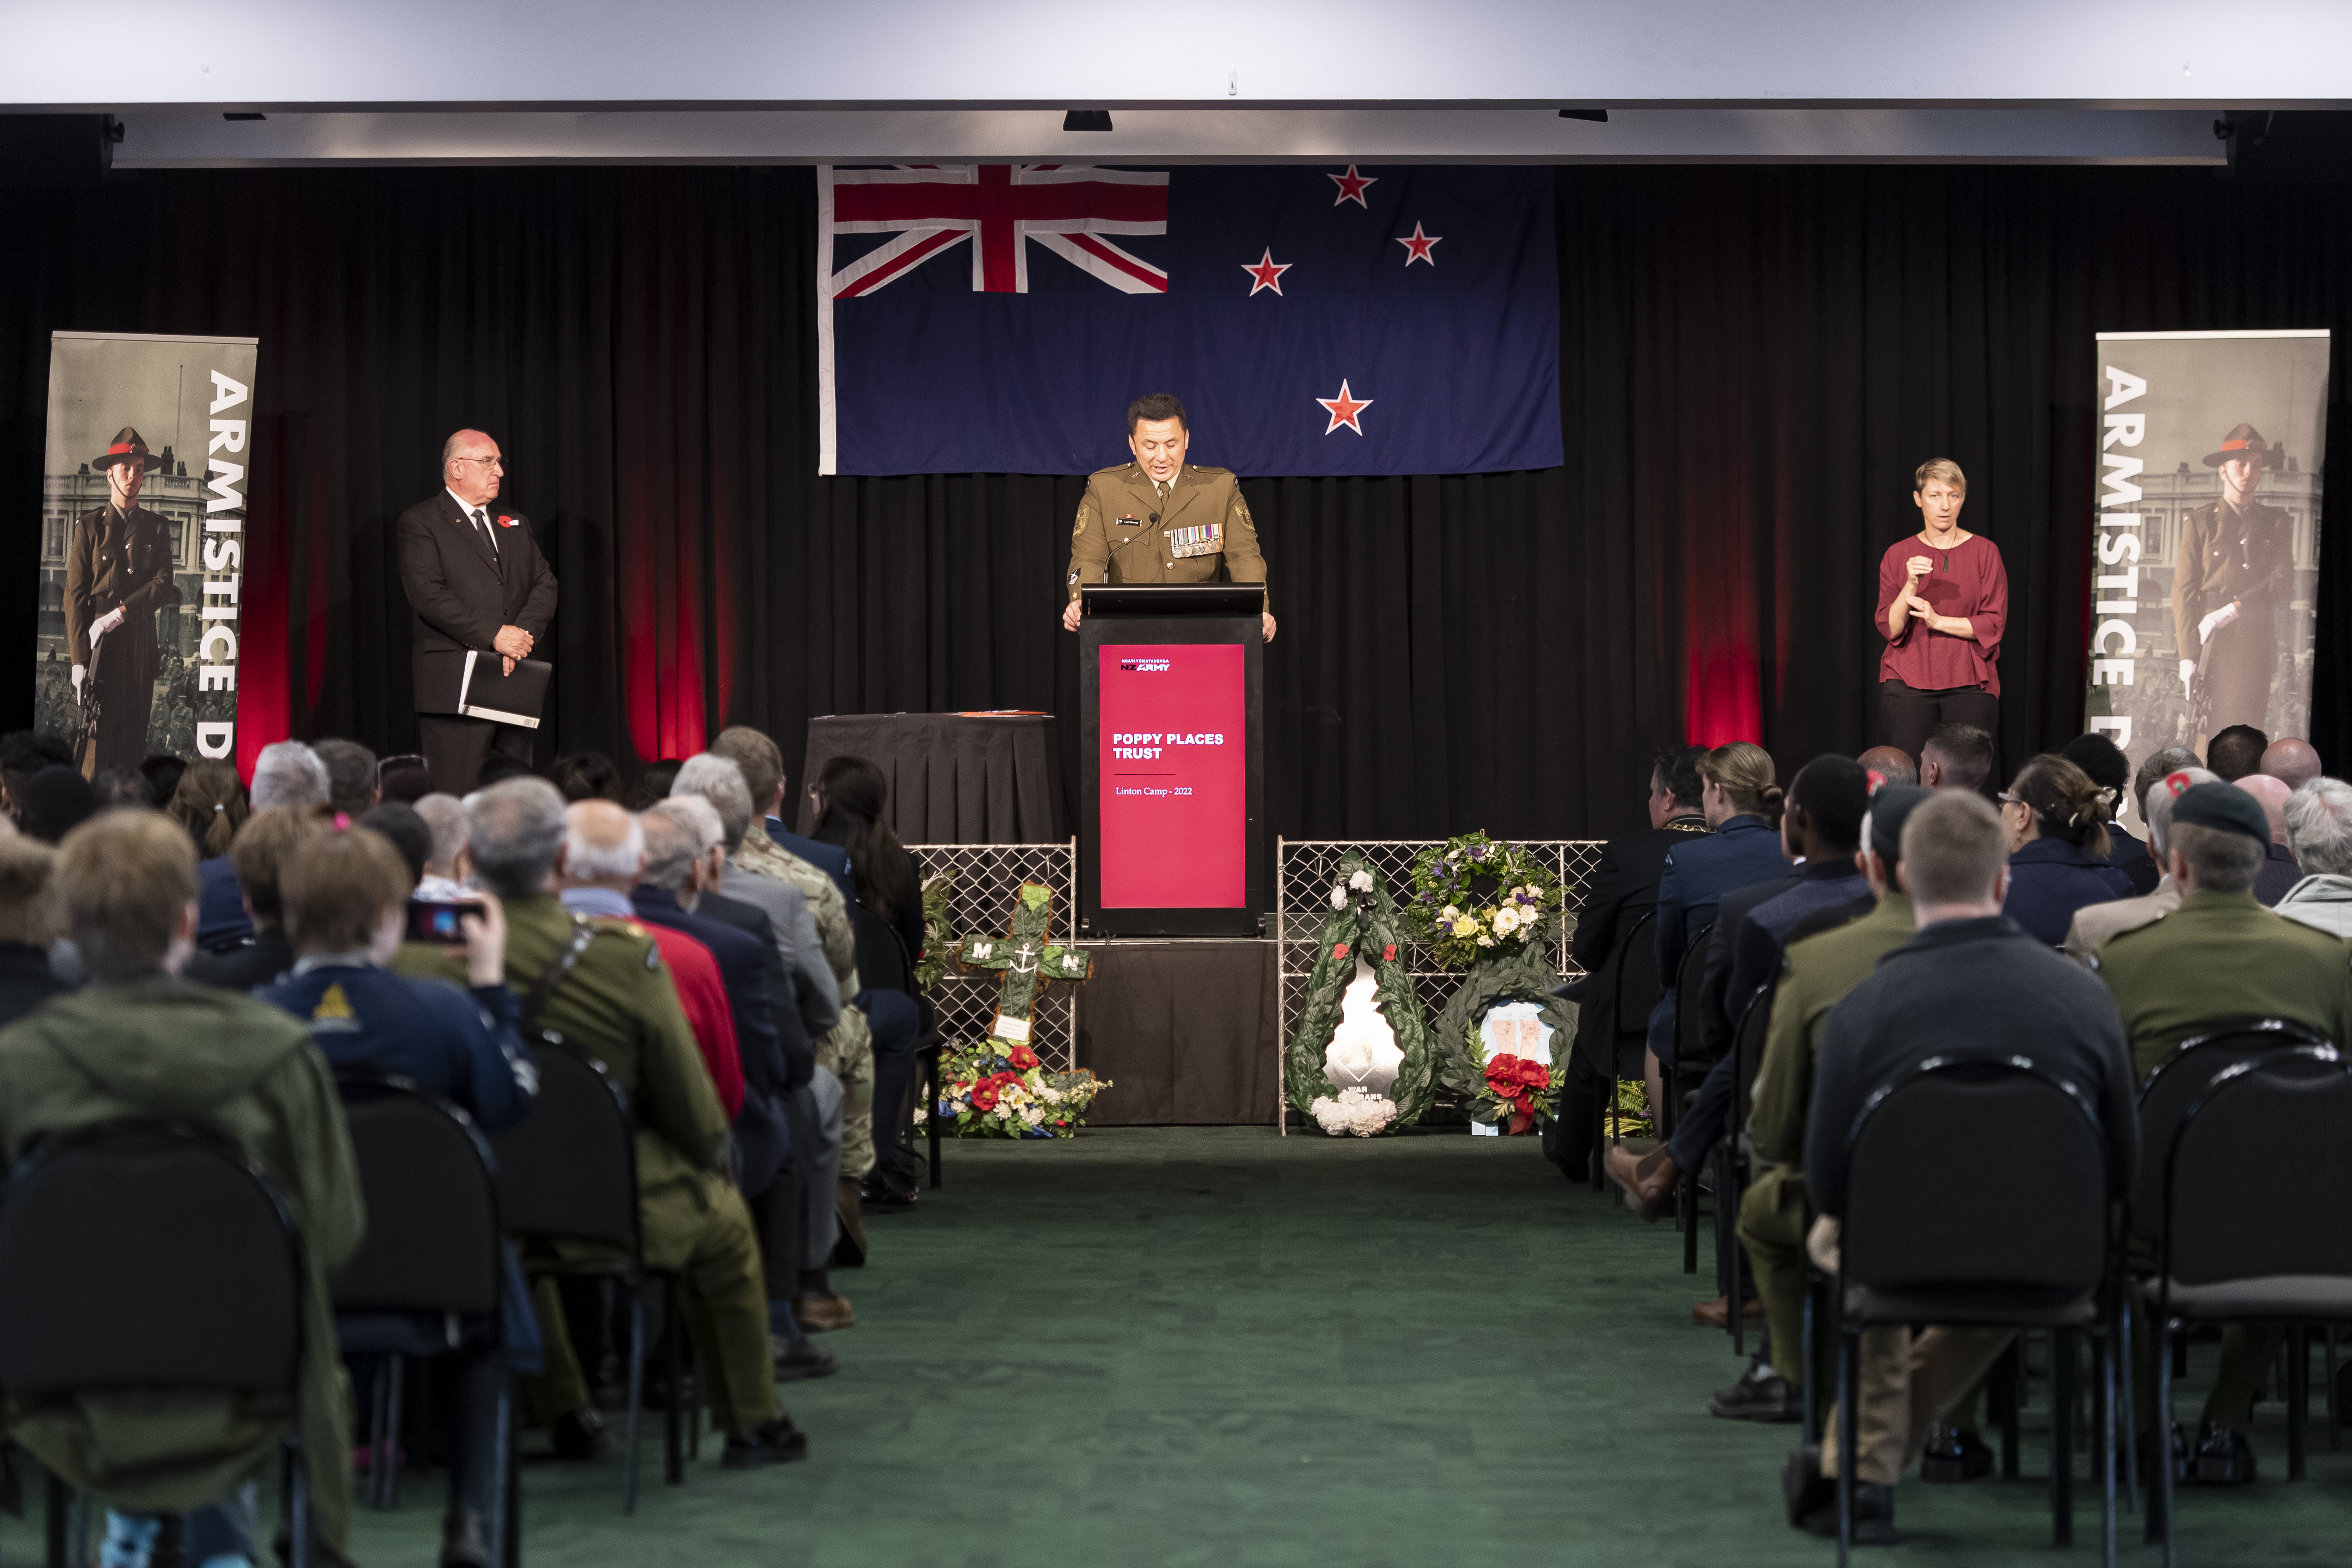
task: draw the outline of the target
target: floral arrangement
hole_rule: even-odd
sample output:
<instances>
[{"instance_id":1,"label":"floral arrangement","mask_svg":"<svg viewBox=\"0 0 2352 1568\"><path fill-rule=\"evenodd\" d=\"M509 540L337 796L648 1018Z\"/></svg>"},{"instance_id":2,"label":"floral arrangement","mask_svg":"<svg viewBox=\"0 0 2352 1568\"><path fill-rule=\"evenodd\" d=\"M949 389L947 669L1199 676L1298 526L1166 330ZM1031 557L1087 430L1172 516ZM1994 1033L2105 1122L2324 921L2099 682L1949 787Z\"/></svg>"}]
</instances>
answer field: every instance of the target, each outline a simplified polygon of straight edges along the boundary
<instances>
[{"instance_id":1,"label":"floral arrangement","mask_svg":"<svg viewBox=\"0 0 2352 1568\"><path fill-rule=\"evenodd\" d=\"M1553 1068L1542 1062L1503 1052L1485 1063L1484 1080L1471 1112L1475 1121L1498 1125L1508 1134L1523 1134L1550 1117Z\"/></svg>"},{"instance_id":2,"label":"floral arrangement","mask_svg":"<svg viewBox=\"0 0 2352 1568\"><path fill-rule=\"evenodd\" d=\"M1394 1102L1359 1086L1343 1089L1337 1098L1318 1097L1311 1102L1309 1112L1326 1133L1336 1137L1345 1134L1369 1138L1385 1131L1396 1118L1397 1108Z\"/></svg>"},{"instance_id":3,"label":"floral arrangement","mask_svg":"<svg viewBox=\"0 0 2352 1568\"><path fill-rule=\"evenodd\" d=\"M1371 894L1374 889L1373 877L1370 869L1358 869L1333 884L1329 903L1335 910L1347 909L1351 894Z\"/></svg>"},{"instance_id":4,"label":"floral arrangement","mask_svg":"<svg viewBox=\"0 0 2352 1568\"><path fill-rule=\"evenodd\" d=\"M942 869L923 879L921 897L924 928L923 949L913 968L912 978L919 991L929 991L945 973L961 942L950 921L948 904L954 884L953 872Z\"/></svg>"},{"instance_id":5,"label":"floral arrangement","mask_svg":"<svg viewBox=\"0 0 2352 1568\"><path fill-rule=\"evenodd\" d=\"M1564 906L1564 889L1556 875L1515 845L1494 841L1484 832L1473 832L1428 847L1411 865L1415 893L1402 912L1423 932L1433 961L1441 969L1462 969L1485 958L1507 956L1541 942Z\"/></svg>"},{"instance_id":6,"label":"floral arrangement","mask_svg":"<svg viewBox=\"0 0 2352 1568\"><path fill-rule=\"evenodd\" d=\"M949 1050L941 1061L940 1095L936 1110L945 1130L959 1137L1041 1138L1075 1137L1095 1097L1112 1084L1084 1069L1065 1073L1048 1071L1030 1046L992 1039L977 1046ZM928 1107L917 1107L917 1125L926 1121Z\"/></svg>"}]
</instances>

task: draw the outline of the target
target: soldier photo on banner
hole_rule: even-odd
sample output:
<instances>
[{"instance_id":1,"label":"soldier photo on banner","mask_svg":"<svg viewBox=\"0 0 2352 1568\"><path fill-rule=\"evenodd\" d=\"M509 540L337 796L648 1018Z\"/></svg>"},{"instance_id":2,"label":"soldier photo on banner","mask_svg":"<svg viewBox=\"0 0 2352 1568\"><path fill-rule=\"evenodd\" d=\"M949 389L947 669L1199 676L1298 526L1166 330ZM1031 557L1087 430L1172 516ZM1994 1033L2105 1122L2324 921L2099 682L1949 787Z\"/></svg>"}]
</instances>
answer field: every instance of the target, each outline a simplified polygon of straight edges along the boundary
<instances>
[{"instance_id":1,"label":"soldier photo on banner","mask_svg":"<svg viewBox=\"0 0 2352 1568\"><path fill-rule=\"evenodd\" d=\"M2213 733L2233 724L2252 724L2272 738L2308 737L2330 337L2323 331L2099 334L2097 506L2091 522L2093 607L2086 726L2111 737L2134 765L2166 746L2188 746L2201 754Z\"/></svg>"},{"instance_id":2,"label":"soldier photo on banner","mask_svg":"<svg viewBox=\"0 0 2352 1568\"><path fill-rule=\"evenodd\" d=\"M246 500L256 341L58 332L52 343L35 675L37 728L66 739L86 777L165 751L185 758L234 756Z\"/></svg>"}]
</instances>

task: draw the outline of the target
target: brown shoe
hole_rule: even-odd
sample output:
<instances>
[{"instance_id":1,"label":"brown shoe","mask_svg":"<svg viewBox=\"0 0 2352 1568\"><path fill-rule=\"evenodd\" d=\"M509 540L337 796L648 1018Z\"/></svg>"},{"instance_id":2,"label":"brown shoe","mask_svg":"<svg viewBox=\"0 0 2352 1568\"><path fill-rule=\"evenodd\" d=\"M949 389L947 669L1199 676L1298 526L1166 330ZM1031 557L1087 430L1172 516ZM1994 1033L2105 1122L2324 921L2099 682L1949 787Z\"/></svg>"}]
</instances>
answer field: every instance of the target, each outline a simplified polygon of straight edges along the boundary
<instances>
[{"instance_id":1,"label":"brown shoe","mask_svg":"<svg viewBox=\"0 0 2352 1568\"><path fill-rule=\"evenodd\" d=\"M1719 1297L1714 1300L1695 1305L1690 1313L1695 1325L1725 1331L1728 1329L1727 1303L1725 1298ZM1743 1304L1742 1320L1749 1323L1760 1322L1765 1315L1760 1300L1749 1300Z\"/></svg>"},{"instance_id":2,"label":"brown shoe","mask_svg":"<svg viewBox=\"0 0 2352 1568\"><path fill-rule=\"evenodd\" d=\"M793 1302L793 1316L804 1331L813 1332L848 1329L856 1325L855 1310L846 1300L838 1296L804 1293Z\"/></svg>"},{"instance_id":3,"label":"brown shoe","mask_svg":"<svg viewBox=\"0 0 2352 1568\"><path fill-rule=\"evenodd\" d=\"M1662 1146L1639 1158L1622 1144L1612 1146L1607 1152L1606 1173L1622 1190L1627 1205L1647 1222L1655 1222L1672 1202L1681 1172Z\"/></svg>"}]
</instances>

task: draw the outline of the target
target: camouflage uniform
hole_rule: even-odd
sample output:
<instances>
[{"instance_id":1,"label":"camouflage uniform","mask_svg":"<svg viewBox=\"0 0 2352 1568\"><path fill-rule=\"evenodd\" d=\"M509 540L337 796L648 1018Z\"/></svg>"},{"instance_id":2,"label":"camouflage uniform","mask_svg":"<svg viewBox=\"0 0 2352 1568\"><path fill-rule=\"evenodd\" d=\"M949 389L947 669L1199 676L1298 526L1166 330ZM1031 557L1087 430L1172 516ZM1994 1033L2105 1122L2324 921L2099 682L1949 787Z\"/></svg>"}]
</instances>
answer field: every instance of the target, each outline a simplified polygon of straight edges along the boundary
<instances>
[{"instance_id":1,"label":"camouflage uniform","mask_svg":"<svg viewBox=\"0 0 2352 1568\"><path fill-rule=\"evenodd\" d=\"M839 1079L844 1091L841 1174L845 1183L862 1181L876 1163L873 1135L874 1063L871 1031L863 1010L848 1003L861 989L856 973L855 934L840 889L826 873L772 843L761 824L754 820L732 860L739 869L784 881L801 890L817 929L826 963L835 975L844 1003L837 1026L813 1042L816 1062Z\"/></svg>"}]
</instances>

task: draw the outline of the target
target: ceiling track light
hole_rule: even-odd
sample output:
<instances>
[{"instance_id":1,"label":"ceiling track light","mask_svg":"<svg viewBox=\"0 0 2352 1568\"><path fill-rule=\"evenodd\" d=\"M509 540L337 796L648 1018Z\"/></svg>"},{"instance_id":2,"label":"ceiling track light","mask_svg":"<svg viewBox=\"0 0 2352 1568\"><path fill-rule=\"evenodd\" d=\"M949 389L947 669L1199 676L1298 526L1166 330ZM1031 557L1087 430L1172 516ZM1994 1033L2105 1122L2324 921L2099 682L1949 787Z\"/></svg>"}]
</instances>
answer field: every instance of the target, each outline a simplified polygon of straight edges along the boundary
<instances>
[{"instance_id":1,"label":"ceiling track light","mask_svg":"<svg viewBox=\"0 0 2352 1568\"><path fill-rule=\"evenodd\" d=\"M1564 108L1558 110L1559 118L1599 123L1607 123L1609 119L1608 110L1602 109L1577 109Z\"/></svg>"},{"instance_id":2,"label":"ceiling track light","mask_svg":"<svg viewBox=\"0 0 2352 1568\"><path fill-rule=\"evenodd\" d=\"M1104 110L1083 110L1074 109L1066 111L1063 126L1065 132L1109 132L1114 129L1110 113Z\"/></svg>"}]
</instances>

